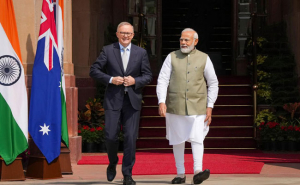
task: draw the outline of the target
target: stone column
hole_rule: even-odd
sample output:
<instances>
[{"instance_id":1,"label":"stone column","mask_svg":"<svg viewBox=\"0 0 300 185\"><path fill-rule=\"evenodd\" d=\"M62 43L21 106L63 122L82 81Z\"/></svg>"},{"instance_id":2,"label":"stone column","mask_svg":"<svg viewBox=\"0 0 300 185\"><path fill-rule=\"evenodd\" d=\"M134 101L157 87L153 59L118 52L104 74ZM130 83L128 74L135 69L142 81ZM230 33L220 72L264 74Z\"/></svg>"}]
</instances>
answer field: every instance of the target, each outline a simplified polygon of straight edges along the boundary
<instances>
[{"instance_id":1,"label":"stone column","mask_svg":"<svg viewBox=\"0 0 300 185\"><path fill-rule=\"evenodd\" d=\"M78 136L78 123L77 119L78 105L78 89L76 86L74 71L74 67L72 55L73 50L72 35L72 0L64 0L64 57L64 67L66 86L66 95L67 117L68 124L69 142L69 148L71 152L71 162L77 162L81 158L82 144L81 136Z\"/></svg>"}]
</instances>

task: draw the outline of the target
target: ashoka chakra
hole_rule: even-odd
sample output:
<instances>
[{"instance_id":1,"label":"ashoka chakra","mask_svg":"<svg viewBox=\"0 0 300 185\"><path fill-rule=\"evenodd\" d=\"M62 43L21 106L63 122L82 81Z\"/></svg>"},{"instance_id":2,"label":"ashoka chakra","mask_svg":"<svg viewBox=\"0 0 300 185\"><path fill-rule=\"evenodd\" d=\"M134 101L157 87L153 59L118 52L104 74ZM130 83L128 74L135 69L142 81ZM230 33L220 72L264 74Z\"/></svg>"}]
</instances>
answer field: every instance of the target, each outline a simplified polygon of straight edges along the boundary
<instances>
[{"instance_id":1,"label":"ashoka chakra","mask_svg":"<svg viewBox=\"0 0 300 185\"><path fill-rule=\"evenodd\" d=\"M18 81L21 75L21 67L19 62L14 57L7 55L5 55L0 57L0 84L5 86L9 86L12 85Z\"/></svg>"}]
</instances>

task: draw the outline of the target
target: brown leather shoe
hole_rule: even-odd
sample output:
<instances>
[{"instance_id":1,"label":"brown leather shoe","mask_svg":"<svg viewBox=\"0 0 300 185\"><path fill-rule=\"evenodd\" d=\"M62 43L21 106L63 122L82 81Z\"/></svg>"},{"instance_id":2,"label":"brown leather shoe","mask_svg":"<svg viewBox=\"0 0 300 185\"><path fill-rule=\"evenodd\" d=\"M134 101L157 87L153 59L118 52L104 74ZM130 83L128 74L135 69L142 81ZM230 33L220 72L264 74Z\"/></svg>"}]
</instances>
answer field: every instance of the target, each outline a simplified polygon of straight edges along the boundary
<instances>
[{"instance_id":1,"label":"brown leather shoe","mask_svg":"<svg viewBox=\"0 0 300 185\"><path fill-rule=\"evenodd\" d=\"M197 173L199 174L194 175L193 180L193 184L200 184L204 181L208 179L210 175L210 170L208 169L207 169L202 172Z\"/></svg>"},{"instance_id":2,"label":"brown leather shoe","mask_svg":"<svg viewBox=\"0 0 300 185\"><path fill-rule=\"evenodd\" d=\"M173 184L180 184L185 183L186 179L186 175L184 178L179 177L175 177L171 182Z\"/></svg>"}]
</instances>

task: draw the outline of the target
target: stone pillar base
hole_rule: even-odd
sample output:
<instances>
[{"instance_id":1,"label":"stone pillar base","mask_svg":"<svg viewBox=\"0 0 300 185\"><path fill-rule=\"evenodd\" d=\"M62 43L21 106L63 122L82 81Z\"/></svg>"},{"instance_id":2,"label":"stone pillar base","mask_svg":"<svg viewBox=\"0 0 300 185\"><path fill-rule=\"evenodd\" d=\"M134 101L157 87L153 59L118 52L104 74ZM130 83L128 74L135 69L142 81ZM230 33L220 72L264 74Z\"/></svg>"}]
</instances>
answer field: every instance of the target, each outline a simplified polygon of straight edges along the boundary
<instances>
[{"instance_id":1,"label":"stone pillar base","mask_svg":"<svg viewBox=\"0 0 300 185\"><path fill-rule=\"evenodd\" d=\"M80 136L73 136L75 137L70 137L69 140L69 147L70 151L71 163L76 163L81 159L82 149L82 137Z\"/></svg>"},{"instance_id":2,"label":"stone pillar base","mask_svg":"<svg viewBox=\"0 0 300 185\"><path fill-rule=\"evenodd\" d=\"M76 87L75 80L75 76L73 75L65 75L66 89L66 97L67 117L68 127L69 141L69 145L70 153L71 163L77 163L81 158L82 147L81 140L81 136L78 136L78 88Z\"/></svg>"}]
</instances>

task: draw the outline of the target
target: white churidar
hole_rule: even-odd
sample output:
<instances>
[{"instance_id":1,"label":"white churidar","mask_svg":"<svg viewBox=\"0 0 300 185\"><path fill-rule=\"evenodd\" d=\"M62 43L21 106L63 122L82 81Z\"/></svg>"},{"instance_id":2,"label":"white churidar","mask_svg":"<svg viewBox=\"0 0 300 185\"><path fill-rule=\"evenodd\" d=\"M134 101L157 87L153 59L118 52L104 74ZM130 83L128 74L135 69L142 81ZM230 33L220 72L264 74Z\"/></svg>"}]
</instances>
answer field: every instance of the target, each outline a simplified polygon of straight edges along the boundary
<instances>
[{"instance_id":1,"label":"white churidar","mask_svg":"<svg viewBox=\"0 0 300 185\"><path fill-rule=\"evenodd\" d=\"M173 145L173 150L174 156L176 163L177 174L179 175L180 174L185 174L184 159L184 154L185 142L182 143L177 145Z\"/></svg>"},{"instance_id":2,"label":"white churidar","mask_svg":"<svg viewBox=\"0 0 300 185\"><path fill-rule=\"evenodd\" d=\"M192 151L193 155L194 165L194 175L196 171L202 171L203 157L204 149L204 145L196 142L191 142ZM177 145L173 145L173 151L176 163L177 174L185 174L184 159L184 154L185 142L182 143Z\"/></svg>"},{"instance_id":3,"label":"white churidar","mask_svg":"<svg viewBox=\"0 0 300 185\"><path fill-rule=\"evenodd\" d=\"M204 170L202 170L203 162L204 146L203 142L202 144L195 142L191 142L192 151L193 155L194 165L194 173L195 175L197 171L199 172Z\"/></svg>"}]
</instances>

